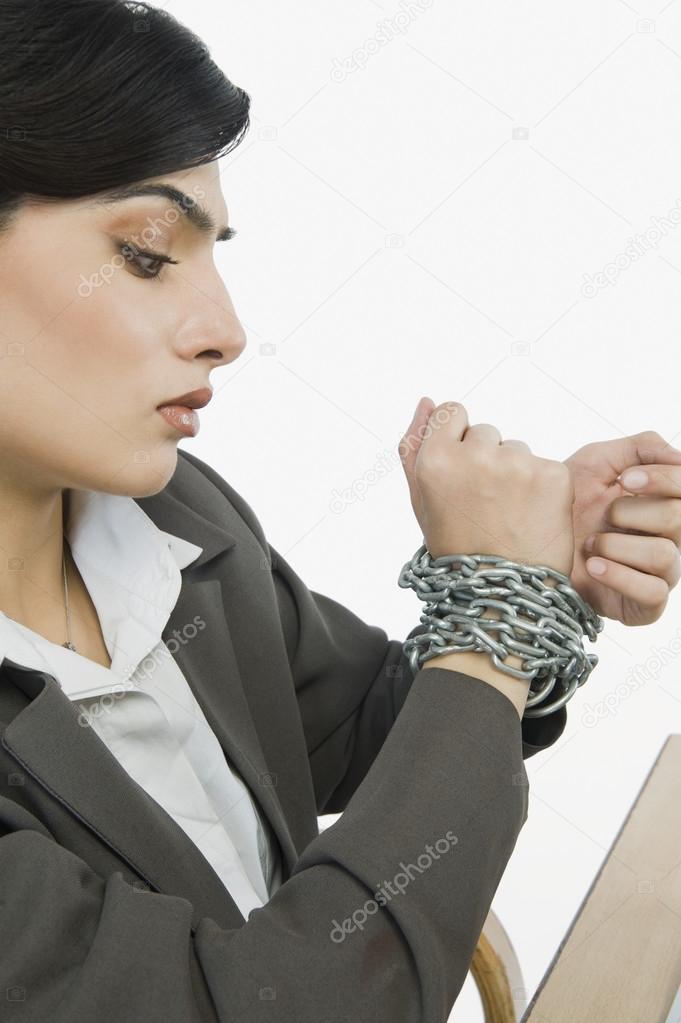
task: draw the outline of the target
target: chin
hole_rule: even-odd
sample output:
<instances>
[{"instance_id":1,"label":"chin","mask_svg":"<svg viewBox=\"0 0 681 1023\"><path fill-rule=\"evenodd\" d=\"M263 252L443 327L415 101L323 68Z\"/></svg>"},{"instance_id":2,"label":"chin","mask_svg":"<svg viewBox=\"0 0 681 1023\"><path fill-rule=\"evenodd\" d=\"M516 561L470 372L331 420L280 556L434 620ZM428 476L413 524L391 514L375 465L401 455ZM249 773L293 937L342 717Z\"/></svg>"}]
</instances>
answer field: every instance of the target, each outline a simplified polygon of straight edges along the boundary
<instances>
[{"instance_id":1,"label":"chin","mask_svg":"<svg viewBox=\"0 0 681 1023\"><path fill-rule=\"evenodd\" d=\"M163 445L154 452L149 454L149 460L136 463L134 458L125 471L116 474L110 485L103 487L107 492L135 498L140 498L153 496L161 492L168 484L176 471L178 458L177 444Z\"/></svg>"}]
</instances>

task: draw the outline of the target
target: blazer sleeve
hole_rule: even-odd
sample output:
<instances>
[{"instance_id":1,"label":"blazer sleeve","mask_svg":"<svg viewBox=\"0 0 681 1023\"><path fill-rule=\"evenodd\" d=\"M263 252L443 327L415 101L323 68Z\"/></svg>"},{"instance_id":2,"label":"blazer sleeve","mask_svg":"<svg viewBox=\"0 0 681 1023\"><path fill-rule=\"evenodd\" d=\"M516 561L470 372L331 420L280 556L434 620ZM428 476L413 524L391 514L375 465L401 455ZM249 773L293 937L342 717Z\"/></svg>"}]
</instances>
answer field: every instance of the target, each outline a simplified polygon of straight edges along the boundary
<instances>
[{"instance_id":1,"label":"blazer sleeve","mask_svg":"<svg viewBox=\"0 0 681 1023\"><path fill-rule=\"evenodd\" d=\"M0 990L14 1023L112 1023L162 1020L166 1023L315 1023L445 1023L463 983L495 892L528 813L527 778L521 751L520 722L515 708L501 692L466 674L433 668L417 673L392 729L340 818L307 845L289 877L264 906L254 909L241 927L225 928L208 916L193 924L192 903L182 897L134 887L117 871L105 877L60 844L30 810L0 794Z\"/></svg>"},{"instance_id":2,"label":"blazer sleeve","mask_svg":"<svg viewBox=\"0 0 681 1023\"><path fill-rule=\"evenodd\" d=\"M401 640L389 639L384 628L366 623L348 608L326 595L310 590L286 561L269 543L269 553L285 635L292 636L290 661L307 742L319 814L342 812L377 755L401 710L415 678ZM544 717L520 719L522 755L525 760L555 743L565 728L568 713L564 706ZM421 623L409 632L407 639L427 631ZM479 686L490 687L487 682L470 675L466 676ZM451 685L455 686L462 672L451 672Z\"/></svg>"},{"instance_id":3,"label":"blazer sleeve","mask_svg":"<svg viewBox=\"0 0 681 1023\"><path fill-rule=\"evenodd\" d=\"M192 455L191 459L223 493L259 541L271 565L281 619L307 744L318 814L341 813L374 760L400 712L415 677L403 650L403 640L391 639L381 626L368 624L345 606L328 596L309 589L284 558L267 540L261 524L249 503L212 468ZM521 719L522 756L525 760L555 743L566 727L567 709L563 706L545 717ZM409 632L408 638L426 631L420 623ZM422 605L414 594L415 617L420 617ZM475 679L479 686L489 686L486 681Z\"/></svg>"}]
</instances>

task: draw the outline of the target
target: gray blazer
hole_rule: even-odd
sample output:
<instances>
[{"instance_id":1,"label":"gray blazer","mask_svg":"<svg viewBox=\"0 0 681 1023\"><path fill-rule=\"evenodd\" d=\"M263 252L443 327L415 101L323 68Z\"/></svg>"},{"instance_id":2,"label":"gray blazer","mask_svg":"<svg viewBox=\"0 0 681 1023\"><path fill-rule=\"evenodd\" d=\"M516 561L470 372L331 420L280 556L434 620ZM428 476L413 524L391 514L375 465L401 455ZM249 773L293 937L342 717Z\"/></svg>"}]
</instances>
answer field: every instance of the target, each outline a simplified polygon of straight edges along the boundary
<instances>
[{"instance_id":1,"label":"gray blazer","mask_svg":"<svg viewBox=\"0 0 681 1023\"><path fill-rule=\"evenodd\" d=\"M511 702L491 685L462 672L432 668L412 675L401 643L329 597L311 591L267 541L252 508L212 468L179 448L177 469L166 489L137 502L158 526L198 544L204 552L182 572L182 589L162 639L177 637L175 657L228 758L248 785L282 857L283 883L266 905L244 918L212 867L173 819L128 775L94 731L78 722L78 711L52 676L4 659L0 668L0 1019L21 1023L347 1023L444 1023L464 982L475 947L499 881L527 816L528 792L524 759L553 744L565 728L566 710L521 722ZM317 815L342 812L342 816L319 835Z\"/></svg>"}]
</instances>

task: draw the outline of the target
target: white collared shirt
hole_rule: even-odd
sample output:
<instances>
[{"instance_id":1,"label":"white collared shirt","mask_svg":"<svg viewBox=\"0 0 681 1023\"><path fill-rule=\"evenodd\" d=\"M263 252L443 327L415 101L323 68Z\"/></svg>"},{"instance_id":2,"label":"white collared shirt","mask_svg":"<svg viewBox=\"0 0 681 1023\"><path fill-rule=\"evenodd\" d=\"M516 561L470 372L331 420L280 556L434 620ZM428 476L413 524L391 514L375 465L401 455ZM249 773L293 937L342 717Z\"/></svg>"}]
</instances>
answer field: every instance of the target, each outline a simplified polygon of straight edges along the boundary
<instances>
[{"instance_id":1,"label":"white collared shirt","mask_svg":"<svg viewBox=\"0 0 681 1023\"><path fill-rule=\"evenodd\" d=\"M0 612L0 657L53 675L67 696L81 707L81 724L91 726L130 776L176 821L213 867L246 919L251 909L263 906L281 883L281 864L267 838L249 790L229 763L179 667L160 637L180 594L182 579L180 570L197 559L203 548L159 529L133 498L96 491L70 490L69 518L64 528L74 560L95 607L111 662L110 669L52 642Z\"/></svg>"}]
</instances>

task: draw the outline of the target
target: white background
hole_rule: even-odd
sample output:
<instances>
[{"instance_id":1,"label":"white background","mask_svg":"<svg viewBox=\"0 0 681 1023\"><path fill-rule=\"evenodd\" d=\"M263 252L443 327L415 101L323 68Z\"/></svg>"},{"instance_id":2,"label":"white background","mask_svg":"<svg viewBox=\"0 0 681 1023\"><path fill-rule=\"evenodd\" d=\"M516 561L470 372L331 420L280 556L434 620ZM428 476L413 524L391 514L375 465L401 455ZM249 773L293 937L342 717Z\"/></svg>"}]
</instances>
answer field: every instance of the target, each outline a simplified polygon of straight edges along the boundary
<instances>
[{"instance_id":1,"label":"white background","mask_svg":"<svg viewBox=\"0 0 681 1023\"><path fill-rule=\"evenodd\" d=\"M396 448L420 396L464 402L471 422L492 422L506 438L523 438L541 456L562 459L589 441L619 438L651 428L681 447L678 393L681 263L681 179L681 2L486 2L351 0L287 4L266 0L169 0L161 5L200 35L227 76L252 95L252 127L241 146L221 161L222 189L238 239L216 248L216 260L247 332L248 346L238 361L212 375L216 398L202 414L201 434L181 444L215 467L252 505L273 545L310 587L340 601L393 638L403 638L417 622L422 606L414 592L397 587L398 572L422 541ZM601 664L571 702L566 730L555 746L526 762L530 783L530 813L492 904L521 958L525 990L516 993L520 1009L533 994L668 734L681 731L680 597L675 589L662 620L636 630L608 620L595 648ZM630 237L646 233L649 248L635 263L623 258L613 282L585 293L583 284L624 254ZM458 1023L479 1023L482 1013L470 974L450 1018ZM609 711L594 724L593 707L607 699ZM665 232L653 237L654 217L668 220ZM672 912L652 890L661 914ZM643 879L631 872L632 895ZM332 504L343 490L353 499Z\"/></svg>"}]
</instances>

